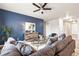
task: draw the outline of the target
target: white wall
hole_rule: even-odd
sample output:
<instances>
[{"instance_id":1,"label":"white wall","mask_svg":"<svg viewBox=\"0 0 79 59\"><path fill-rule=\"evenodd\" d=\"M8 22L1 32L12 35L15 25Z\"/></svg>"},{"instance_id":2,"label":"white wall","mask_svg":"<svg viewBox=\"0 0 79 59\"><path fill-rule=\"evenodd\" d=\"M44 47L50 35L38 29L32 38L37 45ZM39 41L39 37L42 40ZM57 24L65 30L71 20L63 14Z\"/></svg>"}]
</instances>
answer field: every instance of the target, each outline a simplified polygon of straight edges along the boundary
<instances>
[{"instance_id":1,"label":"white wall","mask_svg":"<svg viewBox=\"0 0 79 59\"><path fill-rule=\"evenodd\" d=\"M79 19L77 19L78 21L77 20L78 24L77 28L78 27L77 33L78 35L78 40L79 38Z\"/></svg>"},{"instance_id":2,"label":"white wall","mask_svg":"<svg viewBox=\"0 0 79 59\"><path fill-rule=\"evenodd\" d=\"M61 18L60 19L51 20L51 21L46 22L46 36L50 35L51 33L57 33L57 34L60 34L65 31L63 31L63 19ZM78 25L79 25L79 19L77 19L77 24L76 25L73 24L72 26L71 32L72 32L72 34L77 34L77 38L79 39L79 26ZM77 26L76 26L77 25Z\"/></svg>"},{"instance_id":3,"label":"white wall","mask_svg":"<svg viewBox=\"0 0 79 59\"><path fill-rule=\"evenodd\" d=\"M64 32L63 27L63 19L59 18L59 33L60 33Z\"/></svg>"},{"instance_id":4,"label":"white wall","mask_svg":"<svg viewBox=\"0 0 79 59\"><path fill-rule=\"evenodd\" d=\"M52 20L47 22L46 23L46 36L50 35L51 33L55 33L59 34L59 30L60 32L59 27L59 20Z\"/></svg>"}]
</instances>

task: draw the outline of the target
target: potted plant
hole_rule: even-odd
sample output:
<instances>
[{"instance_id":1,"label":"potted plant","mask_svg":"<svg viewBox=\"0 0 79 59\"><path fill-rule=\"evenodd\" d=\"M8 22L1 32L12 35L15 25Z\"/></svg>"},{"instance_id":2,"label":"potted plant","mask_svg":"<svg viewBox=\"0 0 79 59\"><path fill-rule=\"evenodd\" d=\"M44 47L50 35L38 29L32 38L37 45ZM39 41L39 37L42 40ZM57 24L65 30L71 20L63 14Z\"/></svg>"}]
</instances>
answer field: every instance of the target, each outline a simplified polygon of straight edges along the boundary
<instances>
[{"instance_id":1,"label":"potted plant","mask_svg":"<svg viewBox=\"0 0 79 59\"><path fill-rule=\"evenodd\" d=\"M10 37L12 33L13 32L11 28L2 24L0 27L1 28L1 32L4 33L0 36L2 36L2 40L6 40L5 41L9 38L7 37Z\"/></svg>"}]
</instances>

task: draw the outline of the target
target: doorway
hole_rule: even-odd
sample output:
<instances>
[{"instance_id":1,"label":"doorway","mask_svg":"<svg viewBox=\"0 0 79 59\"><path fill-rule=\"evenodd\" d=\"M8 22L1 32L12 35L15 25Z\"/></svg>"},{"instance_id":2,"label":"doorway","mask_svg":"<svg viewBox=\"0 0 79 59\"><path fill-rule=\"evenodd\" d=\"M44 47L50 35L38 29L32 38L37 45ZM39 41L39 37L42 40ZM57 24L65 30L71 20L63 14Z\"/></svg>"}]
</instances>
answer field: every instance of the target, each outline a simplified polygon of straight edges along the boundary
<instances>
[{"instance_id":1,"label":"doorway","mask_svg":"<svg viewBox=\"0 0 79 59\"><path fill-rule=\"evenodd\" d=\"M64 33L66 33L66 35L72 35L72 39L73 38L77 39L78 37L78 32L77 34L78 30L78 26L77 22L69 21L63 21L63 23Z\"/></svg>"},{"instance_id":2,"label":"doorway","mask_svg":"<svg viewBox=\"0 0 79 59\"><path fill-rule=\"evenodd\" d=\"M72 26L70 22L66 21L63 22L64 27L63 25L64 29L64 33L66 33L66 35L71 35L72 31L71 33L72 29L71 26L72 28Z\"/></svg>"}]
</instances>

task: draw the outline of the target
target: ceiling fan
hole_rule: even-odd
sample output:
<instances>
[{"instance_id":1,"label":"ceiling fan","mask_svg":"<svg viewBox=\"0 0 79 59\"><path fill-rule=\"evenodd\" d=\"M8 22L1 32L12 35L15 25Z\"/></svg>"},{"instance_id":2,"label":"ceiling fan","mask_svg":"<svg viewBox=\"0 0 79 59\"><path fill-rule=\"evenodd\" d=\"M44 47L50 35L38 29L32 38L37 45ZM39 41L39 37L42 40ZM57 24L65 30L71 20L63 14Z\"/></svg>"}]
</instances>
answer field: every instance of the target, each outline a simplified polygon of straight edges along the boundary
<instances>
[{"instance_id":1,"label":"ceiling fan","mask_svg":"<svg viewBox=\"0 0 79 59\"><path fill-rule=\"evenodd\" d=\"M33 11L33 12L36 12L42 10L41 12L43 14L43 10L52 10L52 8L45 8L46 5L47 5L47 3L44 3L43 5L39 3L39 5L37 5L37 4L33 3L34 6L35 6L39 9ZM39 6L39 5L41 5Z\"/></svg>"}]
</instances>

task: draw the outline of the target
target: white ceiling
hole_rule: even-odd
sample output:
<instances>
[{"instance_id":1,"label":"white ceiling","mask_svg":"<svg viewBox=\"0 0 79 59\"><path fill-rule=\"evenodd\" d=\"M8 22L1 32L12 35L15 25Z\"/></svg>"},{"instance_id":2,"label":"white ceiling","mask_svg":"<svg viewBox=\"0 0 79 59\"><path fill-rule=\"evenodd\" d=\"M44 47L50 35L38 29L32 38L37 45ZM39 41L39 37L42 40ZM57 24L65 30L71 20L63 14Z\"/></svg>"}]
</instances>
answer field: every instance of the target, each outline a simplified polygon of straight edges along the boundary
<instances>
[{"instance_id":1,"label":"white ceiling","mask_svg":"<svg viewBox=\"0 0 79 59\"><path fill-rule=\"evenodd\" d=\"M45 6L48 7L52 8L52 10L44 11L44 14L41 14L41 11L36 12L32 12L38 8L34 6L33 7L32 3L0 3L0 8L3 9L4 9L15 12L20 13L22 14L31 16L43 19L46 21L60 18L61 17L65 17L65 16L68 12L70 15L78 18L79 16L79 3L49 3ZM38 4L38 3L37 2L37 4Z\"/></svg>"}]
</instances>

